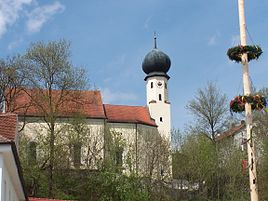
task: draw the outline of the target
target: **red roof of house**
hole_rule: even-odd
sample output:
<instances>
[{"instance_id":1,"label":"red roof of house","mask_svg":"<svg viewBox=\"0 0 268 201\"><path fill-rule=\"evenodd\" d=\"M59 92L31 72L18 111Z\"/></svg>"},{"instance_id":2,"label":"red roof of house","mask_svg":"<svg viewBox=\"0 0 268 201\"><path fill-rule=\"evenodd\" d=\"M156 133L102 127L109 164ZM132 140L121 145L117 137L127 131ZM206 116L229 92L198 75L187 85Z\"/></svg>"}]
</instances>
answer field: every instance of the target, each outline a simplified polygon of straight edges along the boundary
<instances>
[{"instance_id":1,"label":"red roof of house","mask_svg":"<svg viewBox=\"0 0 268 201\"><path fill-rule=\"evenodd\" d=\"M157 126L154 120L151 118L147 107L137 106L116 105L115 105L105 104L104 105L105 112L107 119L108 122L129 123L137 123L144 124L152 126Z\"/></svg>"},{"instance_id":2,"label":"red roof of house","mask_svg":"<svg viewBox=\"0 0 268 201\"><path fill-rule=\"evenodd\" d=\"M228 130L220 134L216 137L216 141L219 141L231 136L233 136L238 133L242 131L244 129L245 129L246 126L244 122L240 122L242 123L240 125L236 125L232 127Z\"/></svg>"},{"instance_id":3,"label":"red roof of house","mask_svg":"<svg viewBox=\"0 0 268 201\"><path fill-rule=\"evenodd\" d=\"M0 140L1 142L14 141L16 137L17 121L17 115L15 114L7 113L4 113L0 114Z\"/></svg>"},{"instance_id":4,"label":"red roof of house","mask_svg":"<svg viewBox=\"0 0 268 201\"><path fill-rule=\"evenodd\" d=\"M28 197L29 201L67 201L65 200L51 199L46 198L42 198ZM70 199L69 201L71 201Z\"/></svg>"},{"instance_id":5,"label":"red roof of house","mask_svg":"<svg viewBox=\"0 0 268 201\"><path fill-rule=\"evenodd\" d=\"M59 90L53 90L52 94L54 101L55 99L54 105L59 104L58 110L60 111L55 111L59 117L68 117L76 113L80 113L86 117L97 118L106 118L104 113L102 100L101 96L100 91L94 90L96 91L67 91L64 95L64 104L60 102L61 95L64 94ZM48 101L44 101L47 96L48 91L44 90L28 89L20 92L16 99L14 104L12 107L16 109L13 111L19 115L34 116L38 117L43 116L49 110ZM9 108L6 109L9 110Z\"/></svg>"}]
</instances>

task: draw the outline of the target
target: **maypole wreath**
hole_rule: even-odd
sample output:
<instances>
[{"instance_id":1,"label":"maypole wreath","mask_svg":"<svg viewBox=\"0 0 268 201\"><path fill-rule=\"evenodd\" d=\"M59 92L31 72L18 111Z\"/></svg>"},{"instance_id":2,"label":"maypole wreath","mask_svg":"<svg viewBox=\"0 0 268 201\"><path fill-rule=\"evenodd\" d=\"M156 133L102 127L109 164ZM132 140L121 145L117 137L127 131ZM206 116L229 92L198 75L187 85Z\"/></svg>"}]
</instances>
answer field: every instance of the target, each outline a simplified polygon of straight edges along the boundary
<instances>
[{"instance_id":1,"label":"maypole wreath","mask_svg":"<svg viewBox=\"0 0 268 201\"><path fill-rule=\"evenodd\" d=\"M230 103L230 108L231 112L240 113L244 111L245 111L245 104L248 103L251 105L252 110L260 110L258 111L265 109L265 108L267 104L265 97L264 97L260 95L246 95L242 96L236 96Z\"/></svg>"},{"instance_id":2,"label":"maypole wreath","mask_svg":"<svg viewBox=\"0 0 268 201\"><path fill-rule=\"evenodd\" d=\"M247 53L248 57L248 61L250 61L254 59L258 59L261 54L262 54L262 50L260 46L256 45L250 46L248 45L244 46L240 45L229 49L227 52L227 54L230 60L237 62L241 62L241 58L244 53Z\"/></svg>"}]
</instances>

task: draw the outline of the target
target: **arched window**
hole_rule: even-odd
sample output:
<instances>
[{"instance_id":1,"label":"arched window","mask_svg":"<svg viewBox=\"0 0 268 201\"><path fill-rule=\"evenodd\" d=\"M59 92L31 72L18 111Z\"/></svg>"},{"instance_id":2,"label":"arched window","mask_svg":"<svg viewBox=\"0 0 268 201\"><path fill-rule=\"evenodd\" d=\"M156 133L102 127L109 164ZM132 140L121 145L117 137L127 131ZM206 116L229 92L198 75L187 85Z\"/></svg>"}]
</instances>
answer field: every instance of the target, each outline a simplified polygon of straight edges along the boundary
<instances>
[{"instance_id":1,"label":"arched window","mask_svg":"<svg viewBox=\"0 0 268 201\"><path fill-rule=\"evenodd\" d=\"M72 156L73 160L73 164L75 168L80 168L81 164L81 150L82 146L80 142L75 142L77 143L73 143L72 148L73 148L72 151L73 152Z\"/></svg>"},{"instance_id":2,"label":"arched window","mask_svg":"<svg viewBox=\"0 0 268 201\"><path fill-rule=\"evenodd\" d=\"M161 116L160 118L160 122L163 122L163 118Z\"/></svg>"},{"instance_id":3,"label":"arched window","mask_svg":"<svg viewBox=\"0 0 268 201\"><path fill-rule=\"evenodd\" d=\"M151 88L153 88L153 82L151 82Z\"/></svg>"},{"instance_id":4,"label":"arched window","mask_svg":"<svg viewBox=\"0 0 268 201\"><path fill-rule=\"evenodd\" d=\"M37 150L37 143L33 141L32 141L28 143L27 152L28 164L31 165L32 165L36 163L36 158L37 152L36 148Z\"/></svg>"},{"instance_id":5,"label":"arched window","mask_svg":"<svg viewBox=\"0 0 268 201\"><path fill-rule=\"evenodd\" d=\"M123 164L123 148L121 147L117 147L115 153L115 163L117 167L121 167Z\"/></svg>"}]
</instances>

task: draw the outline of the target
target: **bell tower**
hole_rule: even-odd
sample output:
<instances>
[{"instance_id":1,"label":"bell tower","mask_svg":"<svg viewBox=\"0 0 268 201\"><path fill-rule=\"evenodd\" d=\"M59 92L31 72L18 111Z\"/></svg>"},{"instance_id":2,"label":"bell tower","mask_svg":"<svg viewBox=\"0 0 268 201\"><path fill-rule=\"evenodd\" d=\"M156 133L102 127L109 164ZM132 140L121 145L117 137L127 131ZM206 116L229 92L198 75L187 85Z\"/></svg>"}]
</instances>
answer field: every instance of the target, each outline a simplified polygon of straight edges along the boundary
<instances>
[{"instance_id":1,"label":"bell tower","mask_svg":"<svg viewBox=\"0 0 268 201\"><path fill-rule=\"evenodd\" d=\"M164 53L157 48L157 40L155 35L154 37L154 46L153 50L148 53L145 57L142 64L142 68L146 75L145 79L146 83L147 100L147 104L151 116L155 121L158 126L158 130L161 136L165 137L166 139L171 140L171 121L170 108L170 104L168 96L168 83L169 77L167 73L171 66L171 62L169 56Z\"/></svg>"}]
</instances>

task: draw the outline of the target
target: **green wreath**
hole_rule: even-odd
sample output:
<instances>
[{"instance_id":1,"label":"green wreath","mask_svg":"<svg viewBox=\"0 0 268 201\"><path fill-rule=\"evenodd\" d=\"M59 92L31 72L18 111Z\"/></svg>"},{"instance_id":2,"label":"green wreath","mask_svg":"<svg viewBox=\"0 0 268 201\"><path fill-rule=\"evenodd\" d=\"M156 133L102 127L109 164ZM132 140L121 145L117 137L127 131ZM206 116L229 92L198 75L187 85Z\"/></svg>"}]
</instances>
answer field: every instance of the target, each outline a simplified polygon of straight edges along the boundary
<instances>
[{"instance_id":1,"label":"green wreath","mask_svg":"<svg viewBox=\"0 0 268 201\"><path fill-rule=\"evenodd\" d=\"M256 95L252 96L253 95L246 96L246 95L244 96L236 96L230 103L230 108L231 112L240 113L244 111L245 111L245 104L248 103L251 105L252 110L261 110L265 109L265 108L267 104L265 97L264 97L260 95Z\"/></svg>"},{"instance_id":2,"label":"green wreath","mask_svg":"<svg viewBox=\"0 0 268 201\"><path fill-rule=\"evenodd\" d=\"M244 53L247 53L248 57L248 61L250 61L254 59L258 59L261 54L262 54L262 50L260 46L256 45L252 46L247 45L245 46L242 46L240 45L229 49L227 52L227 54L230 60L238 62L241 62L241 58Z\"/></svg>"}]
</instances>

